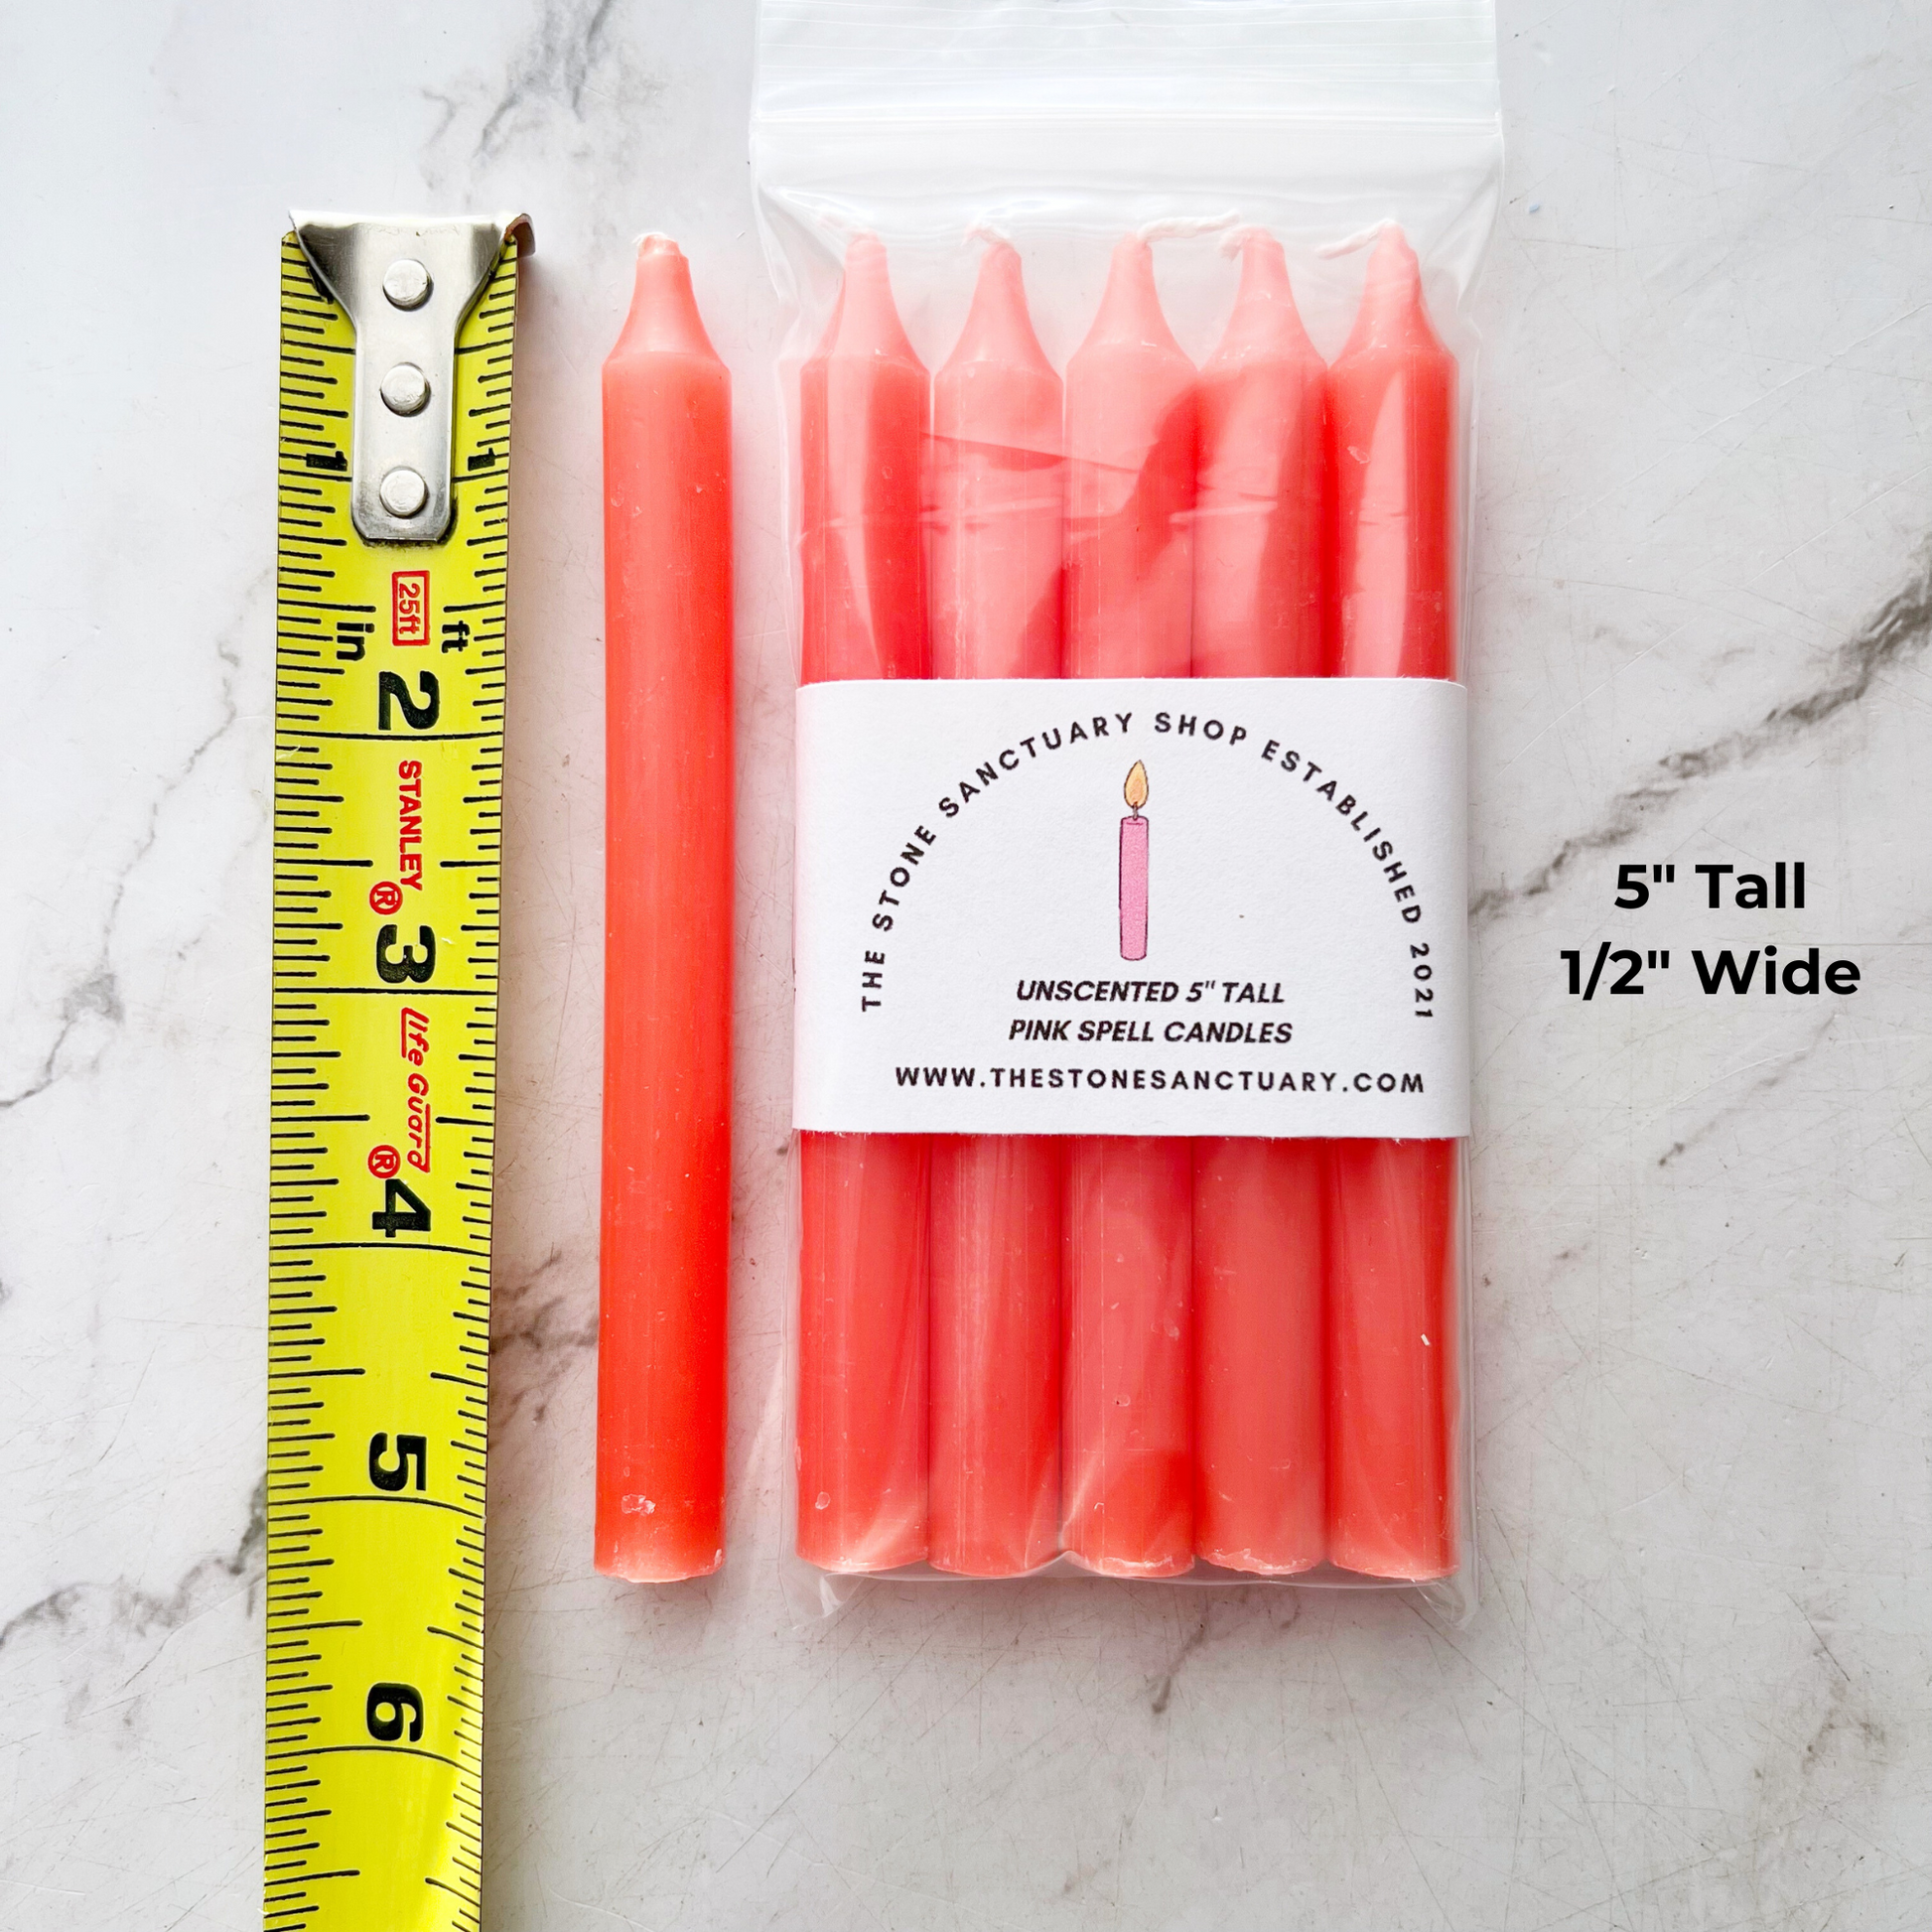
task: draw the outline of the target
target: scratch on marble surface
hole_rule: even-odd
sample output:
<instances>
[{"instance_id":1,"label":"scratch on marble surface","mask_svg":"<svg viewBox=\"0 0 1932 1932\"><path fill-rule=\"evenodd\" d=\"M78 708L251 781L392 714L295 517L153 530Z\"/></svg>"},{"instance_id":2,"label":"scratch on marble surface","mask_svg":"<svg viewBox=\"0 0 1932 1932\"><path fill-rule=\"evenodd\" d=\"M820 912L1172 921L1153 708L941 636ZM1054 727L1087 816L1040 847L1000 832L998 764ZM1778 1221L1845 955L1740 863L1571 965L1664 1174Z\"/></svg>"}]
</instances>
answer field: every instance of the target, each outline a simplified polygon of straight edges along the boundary
<instances>
[{"instance_id":1,"label":"scratch on marble surface","mask_svg":"<svg viewBox=\"0 0 1932 1932\"><path fill-rule=\"evenodd\" d=\"M87 1018L94 1015L116 1028L125 1020L117 981L104 960L111 938L113 908L109 909L107 938L103 940L101 957L89 973L70 989L62 1001L61 1024L36 1073L16 1093L0 1097L0 1113L40 1096L55 1083L63 1049L77 1027ZM121 889L117 889L113 905L118 906Z\"/></svg>"},{"instance_id":2,"label":"scratch on marble surface","mask_svg":"<svg viewBox=\"0 0 1932 1932\"><path fill-rule=\"evenodd\" d=\"M505 88L486 115L477 141L475 159L488 160L502 143L504 123L515 108L531 100L560 98L566 100L573 115L582 118L585 86L602 54L606 27L616 0L566 0L560 5L553 2L546 10L533 40L511 67Z\"/></svg>"},{"instance_id":3,"label":"scratch on marble surface","mask_svg":"<svg viewBox=\"0 0 1932 1932\"><path fill-rule=\"evenodd\" d=\"M1160 1679L1152 1697L1150 1708L1156 1717L1165 1715L1169 1708L1176 1675L1184 1666L1188 1659L1208 1638L1210 1609L1202 1612L1194 1627L1188 1634L1167 1670Z\"/></svg>"},{"instance_id":4,"label":"scratch on marble surface","mask_svg":"<svg viewBox=\"0 0 1932 1932\"><path fill-rule=\"evenodd\" d=\"M17 1638L45 1625L66 1626L85 1587L76 1584L59 1587L18 1612L0 1627L0 1654Z\"/></svg>"},{"instance_id":5,"label":"scratch on marble surface","mask_svg":"<svg viewBox=\"0 0 1932 1932\"><path fill-rule=\"evenodd\" d=\"M1809 1606L1793 1591L1784 1593L1809 1635L1803 1685L1792 1684L1779 1717L1760 1726L1763 1742L1754 1776L1755 1798L1743 1848L1753 1853L1811 1819L1831 1814L1853 1794L1878 1786L1892 1765L1893 1739L1864 1683L1848 1669L1820 1626L1838 1620L1829 1607Z\"/></svg>"},{"instance_id":6,"label":"scratch on marble surface","mask_svg":"<svg viewBox=\"0 0 1932 1932\"><path fill-rule=\"evenodd\" d=\"M470 172L486 168L544 124L559 108L576 124L588 124L606 104L621 103L628 113L642 109L657 92L656 83L631 71L628 45L612 30L616 0L548 0L536 27L509 58L499 80L485 81L473 74L447 90L424 88L422 94L442 111L420 158L426 181L438 182L443 174L438 152L456 149ZM613 63L619 64L615 78L606 72Z\"/></svg>"},{"instance_id":7,"label":"scratch on marble surface","mask_svg":"<svg viewBox=\"0 0 1932 1932\"><path fill-rule=\"evenodd\" d=\"M568 1291L548 1294L531 1306L537 1285L564 1261L563 1249L555 1246L529 1277L512 1288L497 1291L496 1311L509 1319L493 1323L489 1349L493 1356L519 1348L539 1357L572 1353L596 1346L597 1318L594 1309L587 1318L571 1326L561 1317L570 1313L572 1298Z\"/></svg>"},{"instance_id":8,"label":"scratch on marble surface","mask_svg":"<svg viewBox=\"0 0 1932 1932\"><path fill-rule=\"evenodd\" d=\"M130 883L157 845L167 804L195 774L206 756L233 729L240 716L235 687L243 669L237 638L252 624L256 600L272 583L272 568L264 567L243 590L238 615L213 640L222 667L218 693L219 714L214 725L192 749L178 769L164 779L152 802L143 831L117 878L107 906L94 960L63 997L60 1024L36 1073L15 1093L0 1096L0 1113L8 1112L48 1091L62 1075L62 1055L76 1030L89 1018L97 1018L115 1030L125 1022L125 1011L112 961L116 928Z\"/></svg>"},{"instance_id":9,"label":"scratch on marble surface","mask_svg":"<svg viewBox=\"0 0 1932 1932\"><path fill-rule=\"evenodd\" d=\"M551 1395L571 1359L595 1349L598 1330L595 1285L589 1291L588 1311L578 1316L580 1297L567 1288L545 1293L547 1280L567 1262L564 1247L555 1244L531 1273L510 1285L493 1287L490 1355L506 1369L514 1359L522 1374L515 1379L499 1371L492 1395L491 1429L501 1432L531 1401L530 1420L534 1426L545 1422Z\"/></svg>"},{"instance_id":10,"label":"scratch on marble surface","mask_svg":"<svg viewBox=\"0 0 1932 1932\"><path fill-rule=\"evenodd\" d=\"M0 1652L40 1628L68 1632L85 1603L98 1599L106 1605L108 1623L134 1634L176 1629L198 1613L205 1587L212 1582L244 1583L251 1609L266 1573L266 1472L251 1493L247 1521L233 1551L201 1557L166 1593L144 1590L120 1579L110 1584L76 1583L58 1587L17 1612L0 1627Z\"/></svg>"},{"instance_id":11,"label":"scratch on marble surface","mask_svg":"<svg viewBox=\"0 0 1932 1932\"><path fill-rule=\"evenodd\" d=\"M1279 1638L1295 1626L1308 1606L1300 1593L1263 1585L1213 1591L1192 1627L1183 1638L1165 1671L1155 1681L1150 1700L1151 1714L1160 1718L1170 1710L1176 1681L1191 1659L1203 1648L1258 1631L1267 1636Z\"/></svg>"},{"instance_id":12,"label":"scratch on marble surface","mask_svg":"<svg viewBox=\"0 0 1932 1932\"><path fill-rule=\"evenodd\" d=\"M1685 1137L1674 1142L1655 1162L1659 1169L1665 1168L1698 1144L1735 1114L1753 1104L1759 1098L1779 1085L1824 1042L1832 1032L1838 1015L1832 1014L1817 1027L1809 1040L1785 1053L1774 1057L1771 1070L1755 1080ZM1699 1094L1735 1078L1743 1068L1733 1068L1716 1080L1698 1089ZM1672 1101L1662 1110L1666 1115L1677 1111L1698 1096L1694 1093Z\"/></svg>"},{"instance_id":13,"label":"scratch on marble surface","mask_svg":"<svg viewBox=\"0 0 1932 1932\"><path fill-rule=\"evenodd\" d=\"M1330 1638L1323 1636L1323 1646L1334 1681L1346 1706L1350 1729L1382 1802L1383 1809L1403 1847L1441 1925L1450 1923L1432 1877L1421 1857L1404 1817L1401 1804L1392 1797L1373 1747L1344 1665Z\"/></svg>"},{"instance_id":14,"label":"scratch on marble surface","mask_svg":"<svg viewBox=\"0 0 1932 1932\"><path fill-rule=\"evenodd\" d=\"M1570 837L1519 887L1500 882L1475 895L1470 905L1471 920L1486 921L1517 905L1549 894L1578 858L1620 846L1642 829L1652 811L1668 804L1688 787L1752 760L1764 753L1791 742L1863 700L1883 671L1924 649L1932 637L1932 537L1921 542L1918 565L1909 579L1838 647L1821 682L1813 690L1769 710L1758 723L1656 760L1654 777L1614 795L1596 824Z\"/></svg>"}]
</instances>

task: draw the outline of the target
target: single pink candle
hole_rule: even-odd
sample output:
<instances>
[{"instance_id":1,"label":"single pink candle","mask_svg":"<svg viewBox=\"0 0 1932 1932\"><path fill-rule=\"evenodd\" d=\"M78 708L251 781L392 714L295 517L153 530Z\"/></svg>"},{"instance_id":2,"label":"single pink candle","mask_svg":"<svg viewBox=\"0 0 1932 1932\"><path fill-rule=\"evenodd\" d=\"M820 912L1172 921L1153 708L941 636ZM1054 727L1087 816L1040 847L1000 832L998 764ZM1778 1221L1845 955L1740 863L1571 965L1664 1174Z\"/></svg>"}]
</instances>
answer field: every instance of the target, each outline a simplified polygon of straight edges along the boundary
<instances>
[{"instance_id":1,"label":"single pink candle","mask_svg":"<svg viewBox=\"0 0 1932 1932\"><path fill-rule=\"evenodd\" d=\"M731 1176L731 1021L733 883L731 384L698 317L687 260L666 236L648 236L639 247L631 310L604 370L608 776L605 1089L595 1554L599 1571L633 1581L666 1582L710 1574L723 1561Z\"/></svg>"},{"instance_id":2,"label":"single pink candle","mask_svg":"<svg viewBox=\"0 0 1932 1932\"><path fill-rule=\"evenodd\" d=\"M934 1136L931 1143L929 1561L938 1570L980 1577L1017 1576L1050 1561L1057 1551L1063 1144L1054 1138L1019 1135ZM1039 345L1027 311L1019 254L997 240L987 248L966 327L933 384L931 586L933 668L939 678L1056 678L1060 671L1063 484L1061 383Z\"/></svg>"},{"instance_id":3,"label":"single pink candle","mask_svg":"<svg viewBox=\"0 0 1932 1932\"><path fill-rule=\"evenodd\" d=\"M1067 1187L1066 1339L1062 1425L1063 1545L1076 1564L1103 1575L1136 1578L1175 1576L1192 1567L1192 1402L1190 1311L1192 1157L1188 1140L1146 1137L1077 1137L1069 1143ZM1162 316L1148 243L1130 236L1117 245L1098 315L1067 368L1066 668L1071 676L1184 676L1189 672L1192 576L1190 537L1196 463L1196 372Z\"/></svg>"},{"instance_id":4,"label":"single pink candle","mask_svg":"<svg viewBox=\"0 0 1932 1932\"><path fill-rule=\"evenodd\" d=\"M1291 1575L1318 1565L1325 1553L1322 1328L1324 1143L1310 1140L1226 1138L1195 1143L1193 1283L1196 1349L1196 1553L1221 1567L1262 1575ZM1243 242L1241 285L1225 336L1202 369L1200 485L1195 535L1194 675L1311 678L1328 666L1325 566L1333 494L1325 416L1326 371L1297 313L1282 247L1258 231Z\"/></svg>"},{"instance_id":5,"label":"single pink candle","mask_svg":"<svg viewBox=\"0 0 1932 1932\"><path fill-rule=\"evenodd\" d=\"M1130 807L1130 816L1120 821L1119 892L1120 947L1122 960L1138 962L1147 958L1149 899L1149 823L1140 813L1148 795L1148 781L1144 763L1136 760L1124 787L1124 796Z\"/></svg>"},{"instance_id":6,"label":"single pink candle","mask_svg":"<svg viewBox=\"0 0 1932 1932\"><path fill-rule=\"evenodd\" d=\"M1456 1274L1457 1147L1453 1141L1345 1141L1332 1145L1332 1227L1327 1323L1329 1387L1328 1542L1332 1561L1359 1574L1418 1581L1447 1577L1459 1567L1456 1450L1459 1403ZM1329 397L1336 466L1340 675L1452 678L1455 673L1455 361L1430 325L1416 253L1393 226L1375 245L1354 330L1330 372Z\"/></svg>"},{"instance_id":7,"label":"single pink candle","mask_svg":"<svg viewBox=\"0 0 1932 1932\"><path fill-rule=\"evenodd\" d=\"M928 1138L914 1135L842 1135L808 1132L800 1136L800 1313L795 1457L797 1553L822 1569L850 1574L886 1570L920 1561L926 1556L926 1482ZM863 234L849 246L839 304L821 344L800 373L802 680L923 677L928 671L921 493L929 415L929 379L905 336L893 300L884 246Z\"/></svg>"}]
</instances>

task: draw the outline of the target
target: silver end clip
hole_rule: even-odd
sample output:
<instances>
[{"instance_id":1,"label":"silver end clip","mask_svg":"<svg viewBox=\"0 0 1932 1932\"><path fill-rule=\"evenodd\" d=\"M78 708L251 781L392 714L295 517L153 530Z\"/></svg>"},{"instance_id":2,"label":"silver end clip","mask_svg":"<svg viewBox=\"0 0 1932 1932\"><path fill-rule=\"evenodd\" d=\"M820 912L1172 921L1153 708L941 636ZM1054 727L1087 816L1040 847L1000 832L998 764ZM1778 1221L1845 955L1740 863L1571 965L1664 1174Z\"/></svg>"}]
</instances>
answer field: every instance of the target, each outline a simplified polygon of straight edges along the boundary
<instances>
[{"instance_id":1,"label":"silver end clip","mask_svg":"<svg viewBox=\"0 0 1932 1932\"><path fill-rule=\"evenodd\" d=\"M481 218L370 217L295 211L291 220L316 280L345 311L355 331L350 511L357 534L370 543L435 543L447 533L452 517L452 403L458 331L492 274L506 236L516 232L523 254L534 245L530 222L522 213Z\"/></svg>"}]
</instances>

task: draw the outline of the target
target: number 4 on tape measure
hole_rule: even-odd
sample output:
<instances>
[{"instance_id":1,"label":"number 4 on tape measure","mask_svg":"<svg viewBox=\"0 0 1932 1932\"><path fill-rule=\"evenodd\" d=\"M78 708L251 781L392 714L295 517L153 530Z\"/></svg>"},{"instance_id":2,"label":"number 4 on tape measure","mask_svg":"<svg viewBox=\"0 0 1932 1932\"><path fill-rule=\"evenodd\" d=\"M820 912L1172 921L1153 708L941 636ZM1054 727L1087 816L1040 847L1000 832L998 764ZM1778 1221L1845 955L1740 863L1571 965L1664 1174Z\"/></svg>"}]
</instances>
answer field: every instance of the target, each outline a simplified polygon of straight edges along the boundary
<instances>
[{"instance_id":1,"label":"number 4 on tape measure","mask_svg":"<svg viewBox=\"0 0 1932 1932\"><path fill-rule=\"evenodd\" d=\"M531 243L524 218L417 221L299 215L282 248L276 654L264 1926L385 1932L480 1924L483 1524L498 939L511 351L518 262Z\"/></svg>"}]
</instances>

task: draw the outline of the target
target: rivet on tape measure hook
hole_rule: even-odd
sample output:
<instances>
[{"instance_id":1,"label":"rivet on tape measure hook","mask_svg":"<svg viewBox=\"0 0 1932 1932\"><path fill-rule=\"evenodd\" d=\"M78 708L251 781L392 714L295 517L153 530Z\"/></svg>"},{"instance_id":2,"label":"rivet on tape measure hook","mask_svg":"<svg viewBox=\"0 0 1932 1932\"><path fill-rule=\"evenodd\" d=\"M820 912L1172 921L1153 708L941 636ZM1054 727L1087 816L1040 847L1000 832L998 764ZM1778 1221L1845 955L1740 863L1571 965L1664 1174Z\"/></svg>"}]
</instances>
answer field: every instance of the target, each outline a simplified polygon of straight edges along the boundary
<instances>
[{"instance_id":1,"label":"rivet on tape measure hook","mask_svg":"<svg viewBox=\"0 0 1932 1932\"><path fill-rule=\"evenodd\" d=\"M497 264L505 238L515 234L526 255L532 242L528 217L385 219L298 211L291 217L302 248L319 281L347 314L355 333L351 516L358 533L369 542L434 543L445 535L451 515L451 407L458 332Z\"/></svg>"},{"instance_id":2,"label":"rivet on tape measure hook","mask_svg":"<svg viewBox=\"0 0 1932 1932\"><path fill-rule=\"evenodd\" d=\"M281 248L275 685L263 1927L282 1932L477 1932L481 1911L484 1519L500 901L511 362L524 221L301 216Z\"/></svg>"}]
</instances>

